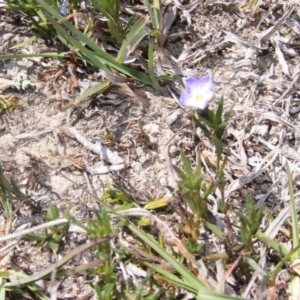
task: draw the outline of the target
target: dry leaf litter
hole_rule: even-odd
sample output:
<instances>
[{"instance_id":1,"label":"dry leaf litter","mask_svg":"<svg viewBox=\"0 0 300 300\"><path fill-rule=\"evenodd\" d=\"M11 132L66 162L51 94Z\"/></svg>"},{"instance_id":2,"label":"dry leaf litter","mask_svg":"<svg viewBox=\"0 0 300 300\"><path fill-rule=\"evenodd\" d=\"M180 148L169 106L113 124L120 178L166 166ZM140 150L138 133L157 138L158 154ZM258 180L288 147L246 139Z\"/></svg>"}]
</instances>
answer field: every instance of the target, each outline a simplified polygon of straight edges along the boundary
<instances>
[{"instance_id":1,"label":"dry leaf litter","mask_svg":"<svg viewBox=\"0 0 300 300\"><path fill-rule=\"evenodd\" d=\"M1 98L18 97L19 106L13 113L0 115L0 157L6 176L13 177L23 191L35 202L42 203L43 211L34 213L26 204L19 205L12 228L6 228L5 219L1 216L1 236L41 225L48 203L56 204L62 213L69 205L74 217L83 222L96 206L95 200L83 191L87 190L100 197L112 177L119 180L141 207L150 200L169 197L174 201L171 206L176 206L176 176L172 165L180 165L179 151L184 151L192 161L200 150L207 158L214 159L213 147L201 132L195 132L190 113L178 104L178 91L175 84L164 84L161 96L148 87L117 84L106 92L92 97L82 105L65 112L61 110L62 106L102 79L101 73L57 59L35 59L0 61L0 86ZM216 97L210 107L215 107L219 98L224 97L226 110L235 103L224 143L231 153L226 169L226 200L232 209L244 210L242 199L244 194L250 193L258 207L265 203L267 212L271 212L276 218L271 222L265 218L262 230L274 240L281 232L283 245L291 249L291 237L283 234L283 223L291 216L285 164L290 164L298 209L300 204L298 188L300 169L299 139L300 133L299 119L300 103L298 78L300 74L299 60L300 3L290 1L258 1L251 10L244 1L211 1L197 2L163 1L164 12L165 46L156 49L156 71L158 75L170 70L181 76L203 77L207 69L212 69L216 90ZM30 242L11 239L1 244L2 254L1 265L14 264L28 274L41 270L53 263L75 246L86 242L87 236L73 225L61 253L54 253L46 249L33 247ZM217 276L210 272L201 261L191 261L213 289L235 296L254 297L271 291L264 291L259 270L255 272L250 282L238 283L230 276L224 280L222 266L216 264ZM11 47L31 36L30 21L21 13L1 11L0 18L1 39L0 54L11 53ZM149 216L156 225L154 229L166 239L177 240L176 224L182 220L171 209L157 213L135 208L121 214L133 216ZM61 281L57 294L63 298L93 299L94 295L89 285L94 279L83 275L75 278L70 277ZM55 51L62 46L51 40L42 40L19 49L23 54ZM214 236L202 230L201 237L206 246L201 256L224 250ZM124 267L136 283L147 274L144 270L131 263ZM141 3L137 6L124 3L123 9L128 13L144 14ZM285 282L277 299L286 299L288 275L283 272L278 280ZM120 244L129 249L133 240L128 234L120 238ZM273 268L266 263L266 248L261 248L261 268ZM91 251L76 259L78 263L91 260ZM107 127L113 135L115 141L110 145L105 137ZM216 195L210 198L211 211L217 213ZM170 267L156 256L150 261ZM141 64L137 56L134 63ZM219 219L222 228L221 215Z\"/></svg>"}]
</instances>

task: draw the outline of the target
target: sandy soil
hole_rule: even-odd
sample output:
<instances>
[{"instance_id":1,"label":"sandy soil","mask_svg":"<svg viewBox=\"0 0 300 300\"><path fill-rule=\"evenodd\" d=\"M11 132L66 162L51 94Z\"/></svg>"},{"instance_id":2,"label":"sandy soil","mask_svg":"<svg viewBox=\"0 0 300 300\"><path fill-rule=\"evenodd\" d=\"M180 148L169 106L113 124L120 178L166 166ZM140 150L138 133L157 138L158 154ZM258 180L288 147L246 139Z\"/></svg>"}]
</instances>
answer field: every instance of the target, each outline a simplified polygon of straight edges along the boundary
<instances>
[{"instance_id":1,"label":"sandy soil","mask_svg":"<svg viewBox=\"0 0 300 300\"><path fill-rule=\"evenodd\" d=\"M180 96L171 85L163 84L161 95L144 86L133 87L139 98L129 94L120 86L99 95L95 95L82 105L66 112L61 109L67 102L99 79L93 70L78 65L73 68L80 85L79 89L70 89L70 62L57 59L21 59L0 62L0 78L17 81L22 73L27 74L30 83L19 90L8 86L1 87L1 98L18 97L18 106L13 112L0 114L0 159L6 176L13 177L24 192L41 208L35 212L26 205L21 205L14 215L13 231L22 226L30 227L41 223L49 203L56 204L62 213L70 206L70 213L80 221L85 221L95 207L95 199L87 194L85 189L98 196L102 195L108 182L112 183L111 174L92 174L95 168L123 163L124 167L120 172L120 177L129 181L132 195L139 194L135 199L141 206L149 201L163 197L176 197L176 187L172 178L172 165L179 165L179 155L182 150L194 162L196 152L205 150L209 155L214 156L213 150L208 140L200 132L194 132L190 110L181 108L174 96ZM285 162L290 164L296 193L298 186L300 155L298 151L300 130L298 114L293 111L299 104L299 24L300 8L298 3L288 17L288 6L265 1L255 10L234 3L230 5L224 1L207 1L190 12L191 26L182 10L178 10L177 16L170 30L165 46L169 54L170 64L178 75L201 77L209 69L213 71L216 93L216 97L210 107L216 107L219 97L224 96L226 109L236 102L224 142L231 154L226 170L227 190L226 199L231 208L243 210L242 194L250 193L258 206L265 203L275 217L289 200L286 184ZM7 13L2 9L0 16L0 53L11 53L10 47L32 36L30 22L22 13ZM53 253L48 249L33 247L31 243L20 241L13 252L13 262L26 273L30 274L44 268L55 260ZM74 280L69 278L61 282L59 291L64 299L92 299L88 277L80 276ZM100 143L112 152L117 162L106 160L79 141L74 130L86 140L94 144ZM70 232L60 256L76 245L84 243L87 237L77 232ZM49 39L24 47L22 51L50 51L58 43ZM55 81L53 69L60 71L66 66L65 70ZM170 216L167 210L161 217L167 220ZM107 129L111 132L113 139L107 139ZM241 284L236 294L247 288ZM275 32L271 35L267 34L272 27ZM268 230L269 224L266 220L264 227ZM175 93L170 94L168 87ZM176 217L173 222L181 221Z\"/></svg>"}]
</instances>

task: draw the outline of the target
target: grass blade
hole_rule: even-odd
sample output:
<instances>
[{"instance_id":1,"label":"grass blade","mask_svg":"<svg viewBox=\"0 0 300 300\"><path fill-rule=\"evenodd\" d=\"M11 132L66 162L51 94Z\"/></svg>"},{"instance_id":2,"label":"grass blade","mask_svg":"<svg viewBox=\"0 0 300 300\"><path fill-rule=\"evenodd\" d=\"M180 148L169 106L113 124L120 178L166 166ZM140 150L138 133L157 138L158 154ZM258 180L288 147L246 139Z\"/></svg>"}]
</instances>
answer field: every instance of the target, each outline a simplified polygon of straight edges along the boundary
<instances>
[{"instance_id":1,"label":"grass blade","mask_svg":"<svg viewBox=\"0 0 300 300\"><path fill-rule=\"evenodd\" d=\"M78 48L83 53L86 58L95 62L94 57L98 57L102 67L98 69L100 69L111 75L112 73L109 68L103 65L107 65L119 71L120 72L148 85L152 85L150 78L143 73L135 70L118 62L116 59L102 49L96 44L87 37L79 30L73 26L70 22L64 20L63 25L68 29L82 42L92 49L95 53L87 49L79 42L69 35L66 30L63 29L63 27L53 20L53 18L49 15L52 15L58 20L62 19L62 16L55 10L47 4L42 0L35 0L42 5L44 9L48 12L49 20L56 29L59 30L60 35L69 41L74 48ZM98 63L94 66L98 67Z\"/></svg>"},{"instance_id":2,"label":"grass blade","mask_svg":"<svg viewBox=\"0 0 300 300\"><path fill-rule=\"evenodd\" d=\"M77 106L78 105L88 97L96 93L101 92L105 90L110 86L111 86L112 82L108 80L103 81L95 85L88 89L75 99L67 104L62 108L62 110L66 110L73 106Z\"/></svg>"},{"instance_id":3,"label":"grass blade","mask_svg":"<svg viewBox=\"0 0 300 300\"><path fill-rule=\"evenodd\" d=\"M118 54L117 61L122 62L127 59L129 54L133 52L136 48L141 40L150 32L150 29L145 27L147 23L148 22L144 19L139 19L131 29L124 39Z\"/></svg>"},{"instance_id":4,"label":"grass blade","mask_svg":"<svg viewBox=\"0 0 300 300\"><path fill-rule=\"evenodd\" d=\"M286 164L286 168L288 180L289 194L290 194L291 206L292 226L293 243L293 247L294 249L297 248L299 249L299 236L298 222L297 209L293 190L292 179L290 171L289 166L290 165ZM299 259L300 255L300 254L299 250L298 251L293 254L293 259Z\"/></svg>"},{"instance_id":5,"label":"grass blade","mask_svg":"<svg viewBox=\"0 0 300 300\"><path fill-rule=\"evenodd\" d=\"M148 68L149 76L151 80L153 88L158 92L160 92L160 88L159 83L155 74L154 69L154 43L153 39L150 39L149 43L148 56Z\"/></svg>"}]
</instances>

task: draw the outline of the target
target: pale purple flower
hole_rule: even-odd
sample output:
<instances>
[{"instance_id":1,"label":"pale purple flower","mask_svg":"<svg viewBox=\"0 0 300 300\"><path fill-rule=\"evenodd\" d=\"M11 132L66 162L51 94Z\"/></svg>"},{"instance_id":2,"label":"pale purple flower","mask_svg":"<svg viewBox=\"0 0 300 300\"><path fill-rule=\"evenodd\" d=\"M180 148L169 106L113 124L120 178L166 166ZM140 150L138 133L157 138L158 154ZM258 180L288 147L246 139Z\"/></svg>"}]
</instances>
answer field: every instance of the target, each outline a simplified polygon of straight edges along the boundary
<instances>
[{"instance_id":1,"label":"pale purple flower","mask_svg":"<svg viewBox=\"0 0 300 300\"><path fill-rule=\"evenodd\" d=\"M68 5L69 7L69 1L67 0L63 0L62 3L63 4L59 7L60 13L64 16L66 16L69 12Z\"/></svg>"},{"instance_id":2,"label":"pale purple flower","mask_svg":"<svg viewBox=\"0 0 300 300\"><path fill-rule=\"evenodd\" d=\"M181 94L180 99L180 103L184 106L186 106L202 110L206 109L209 103L214 97L214 89L212 77L210 72L207 73L209 74L199 79L191 77L185 78L181 78L185 86L185 90Z\"/></svg>"}]
</instances>

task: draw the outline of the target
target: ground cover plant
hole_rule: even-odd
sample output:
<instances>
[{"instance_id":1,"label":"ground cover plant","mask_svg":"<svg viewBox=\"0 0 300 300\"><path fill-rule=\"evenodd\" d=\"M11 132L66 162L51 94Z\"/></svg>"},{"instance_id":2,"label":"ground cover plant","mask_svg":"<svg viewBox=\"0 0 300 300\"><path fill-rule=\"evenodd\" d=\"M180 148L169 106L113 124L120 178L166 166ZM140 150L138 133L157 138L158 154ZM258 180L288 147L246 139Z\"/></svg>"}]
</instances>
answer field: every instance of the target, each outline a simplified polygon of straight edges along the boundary
<instances>
[{"instance_id":1,"label":"ground cover plant","mask_svg":"<svg viewBox=\"0 0 300 300\"><path fill-rule=\"evenodd\" d=\"M299 199L298 190L299 166L299 93L297 84L299 77L299 21L300 7L298 1L174 1L62 0L7 0L0 3L0 23L2 44L0 48L0 191L1 213L0 299L299 299Z\"/></svg>"}]
</instances>

